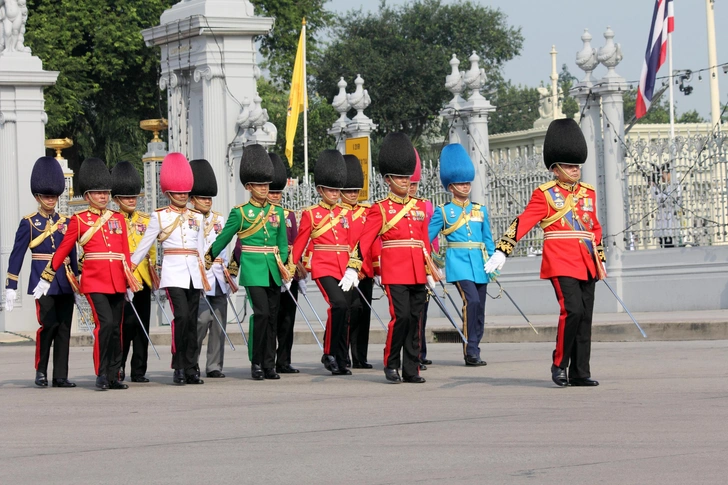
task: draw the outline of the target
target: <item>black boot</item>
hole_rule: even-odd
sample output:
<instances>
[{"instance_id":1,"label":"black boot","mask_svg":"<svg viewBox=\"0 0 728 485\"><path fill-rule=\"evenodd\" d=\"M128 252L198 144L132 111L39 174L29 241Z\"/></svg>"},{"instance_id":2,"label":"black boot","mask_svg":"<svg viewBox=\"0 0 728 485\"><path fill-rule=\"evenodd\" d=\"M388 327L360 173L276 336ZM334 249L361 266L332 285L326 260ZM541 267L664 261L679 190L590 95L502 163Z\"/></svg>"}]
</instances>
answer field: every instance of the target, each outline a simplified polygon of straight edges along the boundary
<instances>
[{"instance_id":1,"label":"black boot","mask_svg":"<svg viewBox=\"0 0 728 485\"><path fill-rule=\"evenodd\" d=\"M52 387L71 388L76 387L76 384L70 381L66 378L53 378L52 383Z\"/></svg>"},{"instance_id":2,"label":"black boot","mask_svg":"<svg viewBox=\"0 0 728 485\"><path fill-rule=\"evenodd\" d=\"M323 354L321 361L324 365L326 369L333 373L339 373L339 366L336 361L335 357L333 355Z\"/></svg>"},{"instance_id":3,"label":"black boot","mask_svg":"<svg viewBox=\"0 0 728 485\"><path fill-rule=\"evenodd\" d=\"M402 380L397 369L384 368L384 373L387 380L395 383L399 383L403 381Z\"/></svg>"},{"instance_id":4,"label":"black boot","mask_svg":"<svg viewBox=\"0 0 728 485\"><path fill-rule=\"evenodd\" d=\"M109 388L109 382L106 376L104 375L100 375L102 376L97 376L95 385L98 389L103 390L108 390Z\"/></svg>"},{"instance_id":5,"label":"black boot","mask_svg":"<svg viewBox=\"0 0 728 485\"><path fill-rule=\"evenodd\" d=\"M565 369L560 368L553 365L551 367L552 379L555 384L560 387L567 387L567 380L566 373Z\"/></svg>"},{"instance_id":6,"label":"black boot","mask_svg":"<svg viewBox=\"0 0 728 485\"><path fill-rule=\"evenodd\" d=\"M174 384L182 385L186 384L186 378L184 374L184 370L182 369L175 369L173 379Z\"/></svg>"},{"instance_id":7,"label":"black boot","mask_svg":"<svg viewBox=\"0 0 728 485\"><path fill-rule=\"evenodd\" d=\"M37 371L36 374L35 381L35 385L41 387L48 387L48 381L45 373L43 372Z\"/></svg>"},{"instance_id":8,"label":"black boot","mask_svg":"<svg viewBox=\"0 0 728 485\"><path fill-rule=\"evenodd\" d=\"M264 372L260 364L252 364L251 367L251 378L254 380L263 380L264 378Z\"/></svg>"},{"instance_id":9,"label":"black boot","mask_svg":"<svg viewBox=\"0 0 728 485\"><path fill-rule=\"evenodd\" d=\"M265 379L274 380L280 379L280 377L278 373L276 373L275 369L271 368L267 368L263 370Z\"/></svg>"}]
</instances>

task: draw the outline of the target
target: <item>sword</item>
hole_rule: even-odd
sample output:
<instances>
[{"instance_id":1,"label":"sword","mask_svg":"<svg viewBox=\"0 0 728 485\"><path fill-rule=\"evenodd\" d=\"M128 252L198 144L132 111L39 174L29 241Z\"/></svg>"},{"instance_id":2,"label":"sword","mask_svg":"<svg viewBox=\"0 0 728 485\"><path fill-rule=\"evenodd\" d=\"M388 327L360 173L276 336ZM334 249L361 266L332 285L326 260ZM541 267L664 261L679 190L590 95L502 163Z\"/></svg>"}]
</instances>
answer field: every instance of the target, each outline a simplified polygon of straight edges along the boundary
<instances>
[{"instance_id":1,"label":"sword","mask_svg":"<svg viewBox=\"0 0 728 485\"><path fill-rule=\"evenodd\" d=\"M301 294L304 298L318 320L322 328L322 329L326 330L325 324L322 321L315 310L315 309L305 293L301 293ZM290 294L290 289L289 292Z\"/></svg>"},{"instance_id":2,"label":"sword","mask_svg":"<svg viewBox=\"0 0 728 485\"><path fill-rule=\"evenodd\" d=\"M530 321L514 300L507 291L503 288L498 280L494 280L501 290L513 304L515 307L523 317L528 323L535 333L538 334L537 330Z\"/></svg>"},{"instance_id":3,"label":"sword","mask_svg":"<svg viewBox=\"0 0 728 485\"><path fill-rule=\"evenodd\" d=\"M172 324L171 320L167 314L161 302L158 291L156 291L155 293L154 291L155 300L159 306L160 309L164 317L167 322L167 325L171 326Z\"/></svg>"},{"instance_id":4,"label":"sword","mask_svg":"<svg viewBox=\"0 0 728 485\"><path fill-rule=\"evenodd\" d=\"M448 298L451 303L463 322L464 322L464 318L461 312L458 308L449 292L446 290L446 286L441 280L439 281L443 289L443 293L448 296Z\"/></svg>"},{"instance_id":5,"label":"sword","mask_svg":"<svg viewBox=\"0 0 728 485\"><path fill-rule=\"evenodd\" d=\"M289 288L284 286L286 291L289 295L295 304L297 308L303 317L321 350L323 351L323 347L311 325L303 310L300 305L294 297L292 293ZM305 294L303 294L303 295L305 299ZM309 300L306 298L307 302ZM310 301L309 304L310 306Z\"/></svg>"},{"instance_id":6,"label":"sword","mask_svg":"<svg viewBox=\"0 0 728 485\"><path fill-rule=\"evenodd\" d=\"M365 302L370 309L375 315L384 329L386 334L387 332L388 334L388 329L386 325L385 325L376 311L375 311L362 292L356 285L355 287L357 291L358 291L361 296L362 300Z\"/></svg>"},{"instance_id":7,"label":"sword","mask_svg":"<svg viewBox=\"0 0 728 485\"><path fill-rule=\"evenodd\" d=\"M235 351L235 348L226 331L225 332L225 328L217 316L212 307L204 292L204 290L200 290L203 298L211 312L214 318L218 324L230 346L233 351Z\"/></svg>"},{"instance_id":8,"label":"sword","mask_svg":"<svg viewBox=\"0 0 728 485\"><path fill-rule=\"evenodd\" d=\"M463 341L467 346L467 340L464 335L460 329L457 325L442 301L436 293L431 289L427 286L427 292L431 295L445 315L450 322L460 335Z\"/></svg>"},{"instance_id":9,"label":"sword","mask_svg":"<svg viewBox=\"0 0 728 485\"><path fill-rule=\"evenodd\" d=\"M228 302L232 308L235 315L236 320L241 332L244 341L246 346L249 346L248 343L247 339L245 335L241 321L238 317L238 315L234 305L233 304L232 300L229 294L226 294ZM247 307L246 305L245 311L247 314ZM244 319L245 317L245 313L243 317Z\"/></svg>"},{"instance_id":10,"label":"sword","mask_svg":"<svg viewBox=\"0 0 728 485\"><path fill-rule=\"evenodd\" d=\"M96 340L95 339L92 328L91 327L87 320L85 312L84 312L80 306L81 305L75 304L79 314L79 318L88 332L92 335L92 340Z\"/></svg>"},{"instance_id":11,"label":"sword","mask_svg":"<svg viewBox=\"0 0 728 485\"><path fill-rule=\"evenodd\" d=\"M626 312L630 317L644 338L648 338L646 334L642 328L638 323L634 317L621 299L613 289L607 282L605 279L601 279L604 283L609 289Z\"/></svg>"},{"instance_id":12,"label":"sword","mask_svg":"<svg viewBox=\"0 0 728 485\"><path fill-rule=\"evenodd\" d=\"M146 329L143 324L139 315L132 301L128 301L129 304L133 310L142 329L147 339L158 359L161 360L160 356L157 351Z\"/></svg>"}]
</instances>

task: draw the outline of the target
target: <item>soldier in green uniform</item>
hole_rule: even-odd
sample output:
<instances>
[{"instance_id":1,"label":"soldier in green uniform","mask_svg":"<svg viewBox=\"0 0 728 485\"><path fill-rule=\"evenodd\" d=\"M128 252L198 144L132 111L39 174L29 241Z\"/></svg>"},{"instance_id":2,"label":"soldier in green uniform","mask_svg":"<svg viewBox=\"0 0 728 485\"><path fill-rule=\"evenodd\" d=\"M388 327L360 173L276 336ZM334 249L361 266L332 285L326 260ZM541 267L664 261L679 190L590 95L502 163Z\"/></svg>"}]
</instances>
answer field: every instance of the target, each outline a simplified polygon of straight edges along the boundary
<instances>
[{"instance_id":1,"label":"soldier in green uniform","mask_svg":"<svg viewBox=\"0 0 728 485\"><path fill-rule=\"evenodd\" d=\"M276 347L276 324L282 284L290 287L291 275L282 262L288 259L288 241L283 208L268 203L267 197L274 170L273 165L265 149L261 145L256 144L245 147L240 166L240 181L251 194L250 202L235 207L231 210L224 228L205 255L205 263L208 270L217 256L237 233L241 246L239 277L240 285L244 286L253 310L250 327L249 354L251 362L251 377L255 380L280 378L275 369Z\"/></svg>"}]
</instances>

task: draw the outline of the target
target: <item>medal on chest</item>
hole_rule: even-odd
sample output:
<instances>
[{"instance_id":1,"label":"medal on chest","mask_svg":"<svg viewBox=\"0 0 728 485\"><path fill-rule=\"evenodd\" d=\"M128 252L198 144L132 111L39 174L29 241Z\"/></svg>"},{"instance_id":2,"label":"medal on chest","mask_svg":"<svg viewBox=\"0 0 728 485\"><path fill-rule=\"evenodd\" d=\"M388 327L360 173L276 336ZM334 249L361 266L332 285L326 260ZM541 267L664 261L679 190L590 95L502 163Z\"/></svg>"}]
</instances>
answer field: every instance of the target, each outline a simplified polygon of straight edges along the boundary
<instances>
[{"instance_id":1,"label":"medal on chest","mask_svg":"<svg viewBox=\"0 0 728 485\"><path fill-rule=\"evenodd\" d=\"M279 227L280 223L279 224L279 219L277 214L272 214L268 219L268 221L271 226L275 228Z\"/></svg>"},{"instance_id":2,"label":"medal on chest","mask_svg":"<svg viewBox=\"0 0 728 485\"><path fill-rule=\"evenodd\" d=\"M135 224L134 225L134 230L136 234L136 235L143 236L146 230L146 224L139 222Z\"/></svg>"},{"instance_id":3,"label":"medal on chest","mask_svg":"<svg viewBox=\"0 0 728 485\"><path fill-rule=\"evenodd\" d=\"M581 201L581 207L583 211L588 212L593 212L594 210L593 199L589 198L582 198Z\"/></svg>"},{"instance_id":4,"label":"medal on chest","mask_svg":"<svg viewBox=\"0 0 728 485\"><path fill-rule=\"evenodd\" d=\"M64 234L65 235L67 228L67 224L65 223L59 223L57 226L57 230L60 234Z\"/></svg>"},{"instance_id":5,"label":"medal on chest","mask_svg":"<svg viewBox=\"0 0 728 485\"><path fill-rule=\"evenodd\" d=\"M349 227L348 219L346 217L342 217L341 220L341 226L346 229L350 228Z\"/></svg>"},{"instance_id":6,"label":"medal on chest","mask_svg":"<svg viewBox=\"0 0 728 485\"><path fill-rule=\"evenodd\" d=\"M122 230L118 220L112 218L107 222L107 226L110 232L114 234L122 234Z\"/></svg>"},{"instance_id":7,"label":"medal on chest","mask_svg":"<svg viewBox=\"0 0 728 485\"><path fill-rule=\"evenodd\" d=\"M222 230L222 225L219 223L215 223L213 226L213 231L216 233L214 234L219 234Z\"/></svg>"},{"instance_id":8,"label":"medal on chest","mask_svg":"<svg viewBox=\"0 0 728 485\"><path fill-rule=\"evenodd\" d=\"M191 218L189 219L188 220L188 227L190 230L199 231L199 224L196 218Z\"/></svg>"},{"instance_id":9,"label":"medal on chest","mask_svg":"<svg viewBox=\"0 0 728 485\"><path fill-rule=\"evenodd\" d=\"M247 214L249 218L253 218L255 215L254 211L252 209L248 209L248 214Z\"/></svg>"}]
</instances>

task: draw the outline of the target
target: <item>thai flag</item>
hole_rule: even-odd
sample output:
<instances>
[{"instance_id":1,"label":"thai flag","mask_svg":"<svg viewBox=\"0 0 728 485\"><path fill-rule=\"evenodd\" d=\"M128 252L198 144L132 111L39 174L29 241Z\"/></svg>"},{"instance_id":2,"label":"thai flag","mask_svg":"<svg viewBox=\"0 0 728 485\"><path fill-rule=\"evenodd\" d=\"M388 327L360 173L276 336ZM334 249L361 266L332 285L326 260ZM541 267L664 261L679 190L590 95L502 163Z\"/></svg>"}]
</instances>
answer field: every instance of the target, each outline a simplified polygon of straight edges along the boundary
<instances>
[{"instance_id":1,"label":"thai flag","mask_svg":"<svg viewBox=\"0 0 728 485\"><path fill-rule=\"evenodd\" d=\"M638 119L645 115L649 108L652 101L657 73L666 60L668 34L674 31L674 19L673 0L656 0L652 23L637 95L635 114Z\"/></svg>"}]
</instances>

